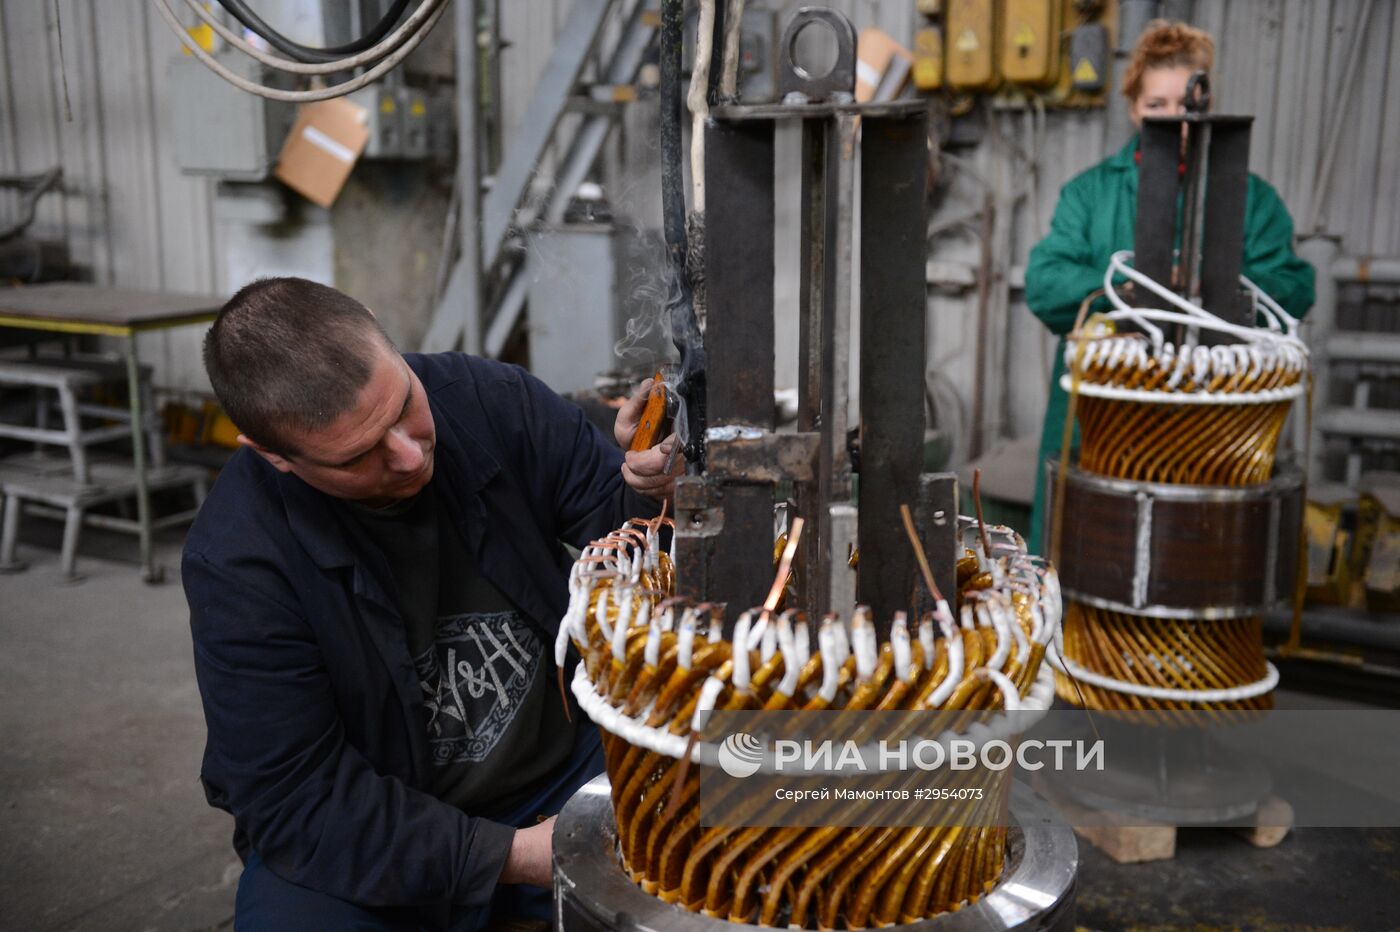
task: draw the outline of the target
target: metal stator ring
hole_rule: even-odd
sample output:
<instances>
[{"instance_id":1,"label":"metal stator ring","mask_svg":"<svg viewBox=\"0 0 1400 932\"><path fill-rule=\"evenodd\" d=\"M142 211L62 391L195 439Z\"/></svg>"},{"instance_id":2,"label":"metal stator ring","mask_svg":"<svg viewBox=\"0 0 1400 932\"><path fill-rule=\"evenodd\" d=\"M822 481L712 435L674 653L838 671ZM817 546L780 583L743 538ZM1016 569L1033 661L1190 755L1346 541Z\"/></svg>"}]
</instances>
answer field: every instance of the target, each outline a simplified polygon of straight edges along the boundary
<instances>
[{"instance_id":1,"label":"metal stator ring","mask_svg":"<svg viewBox=\"0 0 1400 932\"><path fill-rule=\"evenodd\" d=\"M581 788L560 812L553 835L556 928L570 932L722 932L758 927L708 917L673 906L643 891L630 880L619 862L609 782L602 774ZM1074 832L1048 803L1017 782L1011 795L1004 877L990 893L962 909L912 924L889 927L907 932L1033 932L1069 932L1075 928L1074 894L1079 858Z\"/></svg>"}]
</instances>

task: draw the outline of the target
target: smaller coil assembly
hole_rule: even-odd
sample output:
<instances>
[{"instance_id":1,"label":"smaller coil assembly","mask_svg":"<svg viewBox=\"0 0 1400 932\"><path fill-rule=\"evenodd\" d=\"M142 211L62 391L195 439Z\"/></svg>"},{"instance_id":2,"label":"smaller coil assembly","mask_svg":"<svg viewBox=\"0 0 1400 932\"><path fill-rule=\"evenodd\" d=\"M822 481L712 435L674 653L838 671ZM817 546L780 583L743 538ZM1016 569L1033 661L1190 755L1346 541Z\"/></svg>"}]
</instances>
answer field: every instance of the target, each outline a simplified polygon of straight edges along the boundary
<instances>
[{"instance_id":1,"label":"smaller coil assembly","mask_svg":"<svg viewBox=\"0 0 1400 932\"><path fill-rule=\"evenodd\" d=\"M1092 318L1070 336L1065 354L1070 371L1060 383L1070 394L1082 437L1077 467L1050 466L1048 490L1056 512L1051 526L1074 530L1057 534L1066 595L1064 672L1058 691L1065 700L1102 709L1267 709L1278 675L1263 656L1261 613L1291 593L1296 571L1302 476L1292 468L1275 470L1275 451L1289 408L1308 386L1309 352L1297 335L1297 322L1243 276L1258 326L1234 325L1180 297L1131 266L1131 252L1118 252L1105 273L1104 291L1115 310ZM1170 304L1168 310L1129 306L1117 292L1113 280L1121 277Z\"/></svg>"}]
</instances>

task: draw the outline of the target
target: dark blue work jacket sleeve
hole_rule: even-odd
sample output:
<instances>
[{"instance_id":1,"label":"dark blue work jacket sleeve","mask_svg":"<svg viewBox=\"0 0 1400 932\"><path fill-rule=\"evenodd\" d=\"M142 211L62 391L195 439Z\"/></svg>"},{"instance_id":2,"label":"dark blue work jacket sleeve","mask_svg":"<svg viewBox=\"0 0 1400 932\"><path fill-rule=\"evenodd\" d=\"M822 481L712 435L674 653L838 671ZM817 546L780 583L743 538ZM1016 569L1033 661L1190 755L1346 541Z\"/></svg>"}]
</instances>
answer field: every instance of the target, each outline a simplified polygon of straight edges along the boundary
<instances>
[{"instance_id":1,"label":"dark blue work jacket sleeve","mask_svg":"<svg viewBox=\"0 0 1400 932\"><path fill-rule=\"evenodd\" d=\"M201 776L211 803L234 814L239 847L255 849L273 872L294 883L364 905L476 906L489 902L515 829L463 813L429 795L431 772L421 699L381 556L367 552L337 503L243 449L226 466L187 539L182 573L191 615L195 665L209 732ZM622 455L578 410L521 369L457 354L405 357L425 386L438 434L435 475L446 517L460 526L483 571L546 634L555 631L566 602L567 557L559 541L582 545L638 514L655 514L658 505L633 495L620 478Z\"/></svg>"}]
</instances>

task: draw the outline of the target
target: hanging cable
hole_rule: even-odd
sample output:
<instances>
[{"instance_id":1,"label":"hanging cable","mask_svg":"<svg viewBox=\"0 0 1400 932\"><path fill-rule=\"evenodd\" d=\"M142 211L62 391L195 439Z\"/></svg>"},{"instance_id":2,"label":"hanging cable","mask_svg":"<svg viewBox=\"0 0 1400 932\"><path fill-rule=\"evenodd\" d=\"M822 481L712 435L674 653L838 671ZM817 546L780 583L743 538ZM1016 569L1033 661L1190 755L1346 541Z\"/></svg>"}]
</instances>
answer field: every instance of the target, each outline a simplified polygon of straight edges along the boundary
<instances>
[{"instance_id":1,"label":"hanging cable","mask_svg":"<svg viewBox=\"0 0 1400 932\"><path fill-rule=\"evenodd\" d=\"M700 0L692 75L686 102L692 114L691 166L692 198L691 210L696 214L703 215L705 208L704 157L704 126L709 114L708 87L710 82L717 0Z\"/></svg>"},{"instance_id":2,"label":"hanging cable","mask_svg":"<svg viewBox=\"0 0 1400 932\"><path fill-rule=\"evenodd\" d=\"M293 91L269 87L247 79L225 67L190 37L169 5L168 0L152 0L158 12L176 35L183 47L227 82L245 91L270 99L299 103L325 100L345 95L372 83L402 62L423 40L436 24L447 8L447 0L426 0L413 17L424 15L428 18L420 28L408 35L397 49L358 77L327 88ZM343 62L332 68L328 65L314 66L338 71L347 69ZM387 45L395 41L393 35L380 44Z\"/></svg>"},{"instance_id":3,"label":"hanging cable","mask_svg":"<svg viewBox=\"0 0 1400 932\"><path fill-rule=\"evenodd\" d=\"M660 36L660 104L659 127L661 157L663 230L673 270L683 289L686 250L684 178L682 167L681 92L681 53L684 7L684 0L662 0Z\"/></svg>"},{"instance_id":4,"label":"hanging cable","mask_svg":"<svg viewBox=\"0 0 1400 932\"><path fill-rule=\"evenodd\" d=\"M344 45L324 48L315 48L299 44L282 35L263 20L241 0L218 0L219 4L247 28L267 41L271 46L303 62L316 63L328 63L364 51L372 47L387 34L409 6L410 0L396 0L393 6L370 31L360 38Z\"/></svg>"},{"instance_id":5,"label":"hanging cable","mask_svg":"<svg viewBox=\"0 0 1400 932\"><path fill-rule=\"evenodd\" d=\"M688 461L694 466L702 460L705 424L706 370L702 328L697 312L692 280L683 169L681 52L684 23L684 0L662 0L660 40L660 106L659 131L662 162L662 206L664 234L671 262L672 283L667 308L672 339L680 355L680 369L676 383L677 394L684 400L684 417L678 417L677 431Z\"/></svg>"},{"instance_id":6,"label":"hanging cable","mask_svg":"<svg viewBox=\"0 0 1400 932\"><path fill-rule=\"evenodd\" d=\"M738 98L738 76L741 54L744 0L728 0L724 16L724 36L723 63L719 91L720 98L726 102L732 102Z\"/></svg>"},{"instance_id":7,"label":"hanging cable","mask_svg":"<svg viewBox=\"0 0 1400 932\"><path fill-rule=\"evenodd\" d=\"M439 0L427 0L393 33L373 47L353 56L322 64L310 64L273 55L258 48L245 40L235 31L224 25L217 16L205 9L198 0L185 0L185 4L223 39L240 51L273 68L295 74L322 75L351 70L367 64L377 63L400 46L411 36L419 31Z\"/></svg>"}]
</instances>

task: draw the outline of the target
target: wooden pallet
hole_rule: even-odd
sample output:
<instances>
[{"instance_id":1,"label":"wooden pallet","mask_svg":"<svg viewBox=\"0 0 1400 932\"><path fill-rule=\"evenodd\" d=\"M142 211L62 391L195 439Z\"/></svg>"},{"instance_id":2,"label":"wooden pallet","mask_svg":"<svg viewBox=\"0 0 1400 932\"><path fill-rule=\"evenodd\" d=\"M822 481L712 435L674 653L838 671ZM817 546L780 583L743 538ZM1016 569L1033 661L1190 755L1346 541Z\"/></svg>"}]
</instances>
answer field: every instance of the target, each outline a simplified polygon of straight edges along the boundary
<instances>
[{"instance_id":1,"label":"wooden pallet","mask_svg":"<svg viewBox=\"0 0 1400 932\"><path fill-rule=\"evenodd\" d=\"M1037 791L1047 798L1069 821L1077 835L1096 847L1117 863L1138 863L1169 859L1175 856L1177 827L1169 825L1142 824L1141 820L1122 817L1120 824L1113 824L1116 815L1087 809L1057 793L1042 781L1038 781ZM1223 829L1237 835L1256 848L1270 848L1282 842L1291 829L1293 822L1293 809L1286 801L1276 796L1271 796L1258 807L1253 826L1230 826Z\"/></svg>"}]
</instances>

